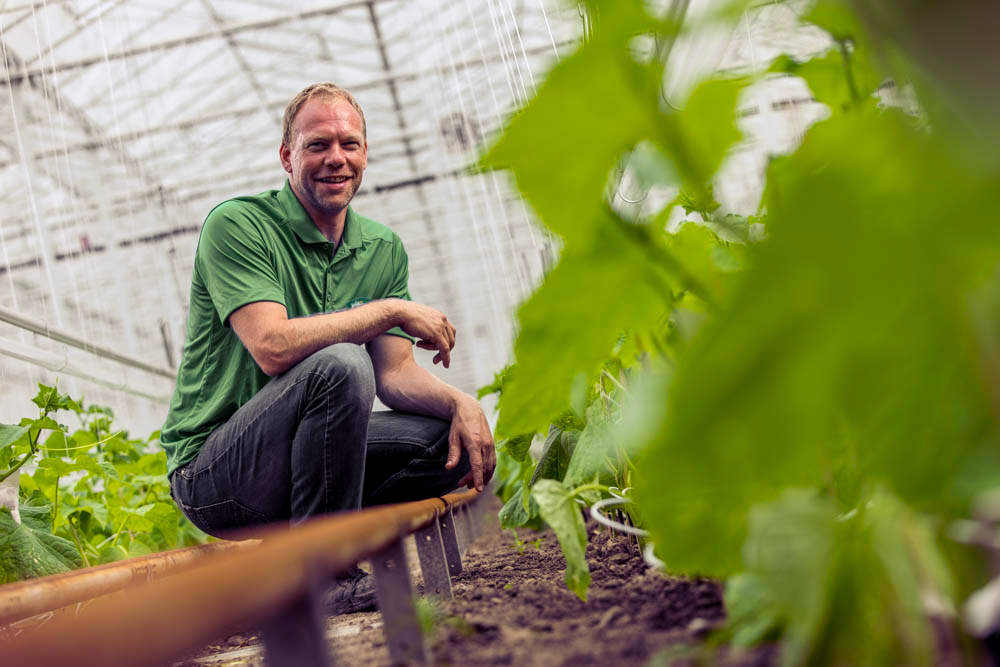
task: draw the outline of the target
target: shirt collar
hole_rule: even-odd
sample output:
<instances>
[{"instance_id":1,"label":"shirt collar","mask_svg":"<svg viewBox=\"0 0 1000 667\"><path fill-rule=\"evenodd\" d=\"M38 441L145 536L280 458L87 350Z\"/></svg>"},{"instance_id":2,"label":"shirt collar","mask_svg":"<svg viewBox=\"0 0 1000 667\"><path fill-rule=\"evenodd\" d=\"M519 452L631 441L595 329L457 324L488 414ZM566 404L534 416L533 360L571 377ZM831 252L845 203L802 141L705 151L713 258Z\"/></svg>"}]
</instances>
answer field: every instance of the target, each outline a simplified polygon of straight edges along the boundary
<instances>
[{"instance_id":1,"label":"shirt collar","mask_svg":"<svg viewBox=\"0 0 1000 667\"><path fill-rule=\"evenodd\" d=\"M287 223L302 242L308 244L329 242L312 220L291 189L289 181L287 179L284 186L278 193L277 197L285 213ZM340 245L347 250L358 248L362 246L362 232L357 217L352 208L348 207L344 230Z\"/></svg>"}]
</instances>

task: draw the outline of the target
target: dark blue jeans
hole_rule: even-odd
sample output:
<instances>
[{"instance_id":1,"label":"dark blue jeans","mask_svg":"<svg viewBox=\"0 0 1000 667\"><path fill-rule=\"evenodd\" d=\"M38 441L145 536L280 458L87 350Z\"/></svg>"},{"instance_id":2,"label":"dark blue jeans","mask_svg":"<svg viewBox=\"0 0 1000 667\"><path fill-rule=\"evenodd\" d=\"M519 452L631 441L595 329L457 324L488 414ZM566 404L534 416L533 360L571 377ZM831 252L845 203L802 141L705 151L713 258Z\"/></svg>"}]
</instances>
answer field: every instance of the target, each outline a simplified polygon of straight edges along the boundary
<instances>
[{"instance_id":1,"label":"dark blue jeans","mask_svg":"<svg viewBox=\"0 0 1000 667\"><path fill-rule=\"evenodd\" d=\"M281 521L300 522L316 515L442 495L454 489L469 468L468 455L464 450L458 467L446 470L449 423L435 417L397 412L371 412L376 386L370 357L362 346L342 342L322 349L275 378L210 435L196 458L172 473L171 493L185 515L201 530L216 537L252 525Z\"/></svg>"}]
</instances>

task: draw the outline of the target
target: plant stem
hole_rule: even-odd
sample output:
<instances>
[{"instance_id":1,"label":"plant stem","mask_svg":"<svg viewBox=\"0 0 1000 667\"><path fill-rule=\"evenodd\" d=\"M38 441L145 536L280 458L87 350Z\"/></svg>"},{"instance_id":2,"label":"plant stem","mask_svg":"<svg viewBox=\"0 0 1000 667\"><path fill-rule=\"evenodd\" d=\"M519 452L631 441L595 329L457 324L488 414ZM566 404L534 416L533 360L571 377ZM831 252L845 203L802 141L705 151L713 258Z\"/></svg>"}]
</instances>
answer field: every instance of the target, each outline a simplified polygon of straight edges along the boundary
<instances>
[{"instance_id":1,"label":"plant stem","mask_svg":"<svg viewBox=\"0 0 1000 667\"><path fill-rule=\"evenodd\" d=\"M87 558L86 551L82 546L81 541L77 532L71 521L67 521L71 534L86 568L90 566L89 559Z\"/></svg>"},{"instance_id":2,"label":"plant stem","mask_svg":"<svg viewBox=\"0 0 1000 667\"><path fill-rule=\"evenodd\" d=\"M21 460L1 475L0 476L0 482L4 481L11 475L15 472L32 456L32 452L28 452Z\"/></svg>"},{"instance_id":3,"label":"plant stem","mask_svg":"<svg viewBox=\"0 0 1000 667\"><path fill-rule=\"evenodd\" d=\"M855 84L851 63L851 56L847 49L847 40L839 40L838 43L844 64L847 82L853 105L857 106L860 101L860 95Z\"/></svg>"},{"instance_id":4,"label":"plant stem","mask_svg":"<svg viewBox=\"0 0 1000 667\"><path fill-rule=\"evenodd\" d=\"M52 530L54 534L56 528L56 524L58 516L59 500L59 476L56 476L54 487L53 517L52 520Z\"/></svg>"},{"instance_id":5,"label":"plant stem","mask_svg":"<svg viewBox=\"0 0 1000 667\"><path fill-rule=\"evenodd\" d=\"M597 483L590 483L579 486L572 490L571 496L575 496L580 495L584 492L594 490L604 493L610 494L610 490L607 486Z\"/></svg>"}]
</instances>

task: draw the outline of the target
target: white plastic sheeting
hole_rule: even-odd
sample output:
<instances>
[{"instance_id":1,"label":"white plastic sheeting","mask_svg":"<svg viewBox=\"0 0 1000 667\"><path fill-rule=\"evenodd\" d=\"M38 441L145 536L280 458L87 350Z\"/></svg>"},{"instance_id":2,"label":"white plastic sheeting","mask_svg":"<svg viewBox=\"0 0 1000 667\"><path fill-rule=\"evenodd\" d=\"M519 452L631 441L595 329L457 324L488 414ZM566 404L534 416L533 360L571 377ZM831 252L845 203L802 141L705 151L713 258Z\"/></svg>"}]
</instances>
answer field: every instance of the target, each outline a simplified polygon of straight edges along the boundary
<instances>
[{"instance_id":1,"label":"white plastic sheeting","mask_svg":"<svg viewBox=\"0 0 1000 667\"><path fill-rule=\"evenodd\" d=\"M213 206L227 197L281 187L285 177L278 161L281 113L288 98L310 82L331 80L353 91L366 111L370 164L354 205L359 212L388 224L402 237L410 254L412 297L446 311L459 330L451 370L431 370L470 393L508 361L514 327L512 313L555 259L555 251L503 174L472 174L470 167L510 113L532 96L551 66L574 49L581 35L581 16L573 3L548 0L163 0L0 0L0 286L0 305L157 366L172 365L180 358L193 254L202 220ZM681 105L691 85L708 71L756 75L780 51L805 56L826 48L822 35L798 25L793 3L763 3L745 14L742 21L676 43L668 67L666 103ZM740 105L745 139L724 167L716 192L726 209L743 212L757 204L768 154L787 150L822 111L798 80L786 78L760 82ZM160 426L167 406L137 394L170 395L170 382L2 323L0 337L39 356L61 357L83 377L124 377L117 389L62 376L60 387L113 407L126 425L142 434ZM35 381L53 382L58 372L0 355L0 422L30 414ZM673 191L631 192L626 174L617 206L640 211L662 206ZM682 2L691 17L710 12L713 1ZM419 360L430 368L430 355L418 350Z\"/></svg>"}]
</instances>

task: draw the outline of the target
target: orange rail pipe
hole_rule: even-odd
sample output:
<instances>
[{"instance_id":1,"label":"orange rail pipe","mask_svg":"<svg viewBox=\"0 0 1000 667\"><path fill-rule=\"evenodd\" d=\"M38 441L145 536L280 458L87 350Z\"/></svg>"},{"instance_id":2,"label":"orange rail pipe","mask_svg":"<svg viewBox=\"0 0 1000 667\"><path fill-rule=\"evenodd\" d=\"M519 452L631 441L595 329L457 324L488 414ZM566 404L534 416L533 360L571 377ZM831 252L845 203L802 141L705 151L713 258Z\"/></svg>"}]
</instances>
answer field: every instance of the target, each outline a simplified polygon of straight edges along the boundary
<instances>
[{"instance_id":1,"label":"orange rail pipe","mask_svg":"<svg viewBox=\"0 0 1000 667\"><path fill-rule=\"evenodd\" d=\"M251 542L214 542L120 561L0 586L0 625L6 624L116 591L138 582L151 581L209 554L253 545Z\"/></svg>"},{"instance_id":2,"label":"orange rail pipe","mask_svg":"<svg viewBox=\"0 0 1000 667\"><path fill-rule=\"evenodd\" d=\"M444 510L467 503L479 496L474 490L436 498L317 518L291 529L272 527L252 534L263 539L259 546L206 556L187 569L130 590L128 594L94 601L76 615L58 617L0 647L0 653L6 666L85 664L133 666L162 665L225 634L259 625L287 608L303 595L316 577L329 578L374 555L398 539L430 523Z\"/></svg>"}]
</instances>

